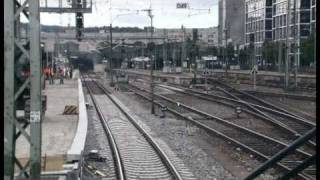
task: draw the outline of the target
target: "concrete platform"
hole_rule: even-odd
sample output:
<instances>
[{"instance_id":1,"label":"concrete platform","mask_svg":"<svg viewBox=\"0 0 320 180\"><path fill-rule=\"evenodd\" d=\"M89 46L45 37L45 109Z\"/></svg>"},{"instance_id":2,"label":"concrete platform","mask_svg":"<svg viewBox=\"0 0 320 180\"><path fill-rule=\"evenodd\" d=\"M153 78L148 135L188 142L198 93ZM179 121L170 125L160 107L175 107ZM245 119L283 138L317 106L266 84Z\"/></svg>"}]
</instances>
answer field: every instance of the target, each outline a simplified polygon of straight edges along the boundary
<instances>
[{"instance_id":1,"label":"concrete platform","mask_svg":"<svg viewBox=\"0 0 320 180\"><path fill-rule=\"evenodd\" d=\"M75 162L80 160L82 151L84 150L85 143L86 139L88 123L88 117L85 102L84 93L82 87L82 83L80 79L78 79L78 113L79 111L78 118L78 123L77 127L76 134L74 137L72 144L67 153L67 162Z\"/></svg>"},{"instance_id":2,"label":"concrete platform","mask_svg":"<svg viewBox=\"0 0 320 180\"><path fill-rule=\"evenodd\" d=\"M44 118L42 124L42 166L44 171L52 171L63 170L62 166L65 160L65 157L72 143L76 133L78 121L78 115L63 115L63 112L66 105L73 105L78 106L78 79L70 80L65 79L64 84L60 85L58 80L56 80L54 85L50 85L48 81L46 83L46 88L43 93L47 95L47 110ZM17 156L22 162L26 162L26 161L29 156L29 145L25 139L26 138L20 138L17 142L17 147L16 152ZM29 128L26 130L29 131Z\"/></svg>"}]
</instances>

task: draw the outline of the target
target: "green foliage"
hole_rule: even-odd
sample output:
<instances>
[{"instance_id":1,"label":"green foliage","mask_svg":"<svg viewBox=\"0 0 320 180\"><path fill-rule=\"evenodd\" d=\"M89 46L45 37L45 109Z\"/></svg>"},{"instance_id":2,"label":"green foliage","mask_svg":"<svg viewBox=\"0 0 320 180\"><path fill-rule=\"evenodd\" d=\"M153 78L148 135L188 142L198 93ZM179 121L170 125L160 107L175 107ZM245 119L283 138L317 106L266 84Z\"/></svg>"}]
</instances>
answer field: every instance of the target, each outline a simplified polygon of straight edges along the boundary
<instances>
[{"instance_id":1,"label":"green foliage","mask_svg":"<svg viewBox=\"0 0 320 180\"><path fill-rule=\"evenodd\" d=\"M199 56L199 48L197 44L193 41L188 38L186 42L186 46L187 58L188 56L191 60L195 60L196 56Z\"/></svg>"},{"instance_id":2,"label":"green foliage","mask_svg":"<svg viewBox=\"0 0 320 180\"><path fill-rule=\"evenodd\" d=\"M227 45L226 54L226 55L229 60L230 61L233 57L234 59L235 50L234 52L234 47L232 43L230 43Z\"/></svg>"},{"instance_id":3,"label":"green foliage","mask_svg":"<svg viewBox=\"0 0 320 180\"><path fill-rule=\"evenodd\" d=\"M147 49L150 51L148 52L153 52L155 48L155 43L153 42L151 42L147 44Z\"/></svg>"},{"instance_id":4,"label":"green foliage","mask_svg":"<svg viewBox=\"0 0 320 180\"><path fill-rule=\"evenodd\" d=\"M263 43L262 48L262 59L266 61L264 62L270 63L274 65L275 65L276 61L277 62L279 50L278 46L279 47L277 43L267 40Z\"/></svg>"},{"instance_id":5,"label":"green foliage","mask_svg":"<svg viewBox=\"0 0 320 180\"><path fill-rule=\"evenodd\" d=\"M247 65L249 61L248 60L250 59L249 52L247 47L246 47L243 49L239 50L239 59L240 65Z\"/></svg>"},{"instance_id":6,"label":"green foliage","mask_svg":"<svg viewBox=\"0 0 320 180\"><path fill-rule=\"evenodd\" d=\"M218 48L216 47L212 47L208 50L215 56L219 55L218 54Z\"/></svg>"},{"instance_id":7,"label":"green foliage","mask_svg":"<svg viewBox=\"0 0 320 180\"><path fill-rule=\"evenodd\" d=\"M206 56L210 55L217 56L218 55L218 51L217 47L207 47L205 48L200 51L200 55L202 56Z\"/></svg>"},{"instance_id":8,"label":"green foliage","mask_svg":"<svg viewBox=\"0 0 320 180\"><path fill-rule=\"evenodd\" d=\"M302 40L300 50L301 51L300 62L302 66L309 66L311 62L314 62L314 49L315 51L314 44L315 46L314 37L314 33L312 33L306 40Z\"/></svg>"}]
</instances>

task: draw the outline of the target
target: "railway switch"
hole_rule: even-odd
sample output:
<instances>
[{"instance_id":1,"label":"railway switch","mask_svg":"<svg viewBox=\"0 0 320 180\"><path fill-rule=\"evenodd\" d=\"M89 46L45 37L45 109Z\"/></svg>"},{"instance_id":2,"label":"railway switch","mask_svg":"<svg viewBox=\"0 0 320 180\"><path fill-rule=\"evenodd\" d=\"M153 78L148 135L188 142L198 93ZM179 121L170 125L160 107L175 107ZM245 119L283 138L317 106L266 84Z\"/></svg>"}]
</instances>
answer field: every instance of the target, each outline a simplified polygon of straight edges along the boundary
<instances>
[{"instance_id":1,"label":"railway switch","mask_svg":"<svg viewBox=\"0 0 320 180\"><path fill-rule=\"evenodd\" d=\"M166 106L162 106L161 109L162 114L161 114L160 118L165 118L166 116L165 112L167 111L167 107Z\"/></svg>"},{"instance_id":2,"label":"railway switch","mask_svg":"<svg viewBox=\"0 0 320 180\"><path fill-rule=\"evenodd\" d=\"M237 118L240 118L240 115L242 111L241 106L240 108L239 106L235 108L235 111L237 115Z\"/></svg>"}]
</instances>

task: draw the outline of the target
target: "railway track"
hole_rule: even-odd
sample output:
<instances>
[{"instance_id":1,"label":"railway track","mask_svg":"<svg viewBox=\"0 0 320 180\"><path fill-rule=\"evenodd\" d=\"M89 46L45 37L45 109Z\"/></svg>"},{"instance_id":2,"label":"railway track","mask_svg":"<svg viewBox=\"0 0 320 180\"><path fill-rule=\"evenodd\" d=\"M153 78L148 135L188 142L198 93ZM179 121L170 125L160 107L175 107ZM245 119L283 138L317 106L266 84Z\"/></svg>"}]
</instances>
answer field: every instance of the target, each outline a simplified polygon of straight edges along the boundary
<instances>
[{"instance_id":1,"label":"railway track","mask_svg":"<svg viewBox=\"0 0 320 180\"><path fill-rule=\"evenodd\" d=\"M287 98L299 100L304 100L311 101L315 102L316 100L316 96L309 95L305 95L291 94L287 93L271 92L259 91L247 90L243 90L244 92L259 96L277 97L286 98Z\"/></svg>"},{"instance_id":2,"label":"railway track","mask_svg":"<svg viewBox=\"0 0 320 180\"><path fill-rule=\"evenodd\" d=\"M245 92L241 91L226 84L219 82L215 82L224 87L217 87L217 89L234 99L240 101L244 101L245 98L246 105L255 111L257 111L261 114L274 122L280 127L289 131L293 134L300 136L304 134L316 126L316 124L308 120L289 111L264 100L252 95ZM316 139L315 138L309 143L314 146L315 146ZM256 106L255 108L250 104L255 104ZM279 116L280 113L283 116Z\"/></svg>"},{"instance_id":3,"label":"railway track","mask_svg":"<svg viewBox=\"0 0 320 180\"><path fill-rule=\"evenodd\" d=\"M223 83L219 81L211 81L211 83L215 84L219 84L221 89L222 88L222 86L225 91L222 92L225 93L230 96L235 96L239 98L246 98L246 100L254 104L259 104L262 106L270 108L294 117L297 119L304 121L307 119L285 109L275 105L262 99L248 93L244 91L239 90L227 84ZM306 123L315 125L312 123L306 122Z\"/></svg>"},{"instance_id":4,"label":"railway track","mask_svg":"<svg viewBox=\"0 0 320 180\"><path fill-rule=\"evenodd\" d=\"M229 142L241 147L248 152L253 154L261 160L267 160L282 149L289 145L269 137L246 128L227 121L217 117L181 103L178 103L171 99L155 93L155 104L162 107L166 106L170 112L186 120L190 121L199 127L203 129L212 134L218 135ZM299 163L303 160L307 158L312 156L312 155L301 150L297 150L296 152L282 160L281 163L278 163L278 167L282 170L286 171L291 169L295 167ZM150 93L148 91L139 87L131 85L128 85L128 90L132 91L137 95L151 102ZM315 179L315 169L312 167L299 174L299 179Z\"/></svg>"},{"instance_id":5,"label":"railway track","mask_svg":"<svg viewBox=\"0 0 320 180\"><path fill-rule=\"evenodd\" d=\"M233 90L238 92L239 91L233 88L229 88L229 91L221 87L216 88L222 92L213 94L211 93L206 93L195 90L184 88L180 86L171 84L169 85L158 84L158 86L172 90L178 93L181 93L192 96L209 101L218 103L234 108L241 106L244 111L275 126L280 128L287 133L291 134L293 140L315 127L315 123L311 122L311 121L296 115L282 108L280 108L270 103L260 99L256 97L241 91L239 93L250 96L248 99L253 99L257 101L248 101L238 97L238 96L231 93ZM310 146L314 148L316 140L314 136L312 141L309 142ZM224 96L221 94L227 94L229 97Z\"/></svg>"},{"instance_id":6,"label":"railway track","mask_svg":"<svg viewBox=\"0 0 320 180\"><path fill-rule=\"evenodd\" d=\"M82 79L88 90L101 122L107 137L112 151L117 179L176 179L180 180L182 177L164 152L151 137L126 111L110 94L107 89L103 89L98 83L87 76ZM105 109L107 108L113 111L113 117L106 117ZM110 102L106 104L107 100Z\"/></svg>"},{"instance_id":7,"label":"railway track","mask_svg":"<svg viewBox=\"0 0 320 180\"><path fill-rule=\"evenodd\" d=\"M315 92L316 90L316 88L311 86L315 86L313 85L306 83L302 84L298 85L299 86L295 88L296 90L308 92ZM265 87L282 88L284 87L280 86L279 87L279 82L277 81L278 82L269 83L264 82L263 84L261 83L257 84L258 86ZM222 81L226 83L235 84L234 82L227 80L229 79L220 78L216 79L218 78L210 78L209 76L208 80L212 80L216 81L217 80ZM244 84L252 86L252 83L248 83L242 82L242 84Z\"/></svg>"},{"instance_id":8,"label":"railway track","mask_svg":"<svg viewBox=\"0 0 320 180\"><path fill-rule=\"evenodd\" d=\"M209 93L199 92L201 91L186 88L176 85L169 85L157 84L157 86L163 88L171 90L179 94L183 94L187 96L196 97L196 98L211 102L218 103L223 105L234 109L238 107L242 107L242 111L255 117L281 130L281 134L286 134L285 140L293 141L299 136L307 132L312 129L316 125L314 123L304 120L302 120L285 112L282 112L275 109L258 104L251 103L239 98L232 94L221 88L222 93L229 93L227 94L233 97L226 97L221 95L217 95ZM313 140L308 143L304 148L311 148L313 152L315 148L315 143L316 141L314 136Z\"/></svg>"}]
</instances>

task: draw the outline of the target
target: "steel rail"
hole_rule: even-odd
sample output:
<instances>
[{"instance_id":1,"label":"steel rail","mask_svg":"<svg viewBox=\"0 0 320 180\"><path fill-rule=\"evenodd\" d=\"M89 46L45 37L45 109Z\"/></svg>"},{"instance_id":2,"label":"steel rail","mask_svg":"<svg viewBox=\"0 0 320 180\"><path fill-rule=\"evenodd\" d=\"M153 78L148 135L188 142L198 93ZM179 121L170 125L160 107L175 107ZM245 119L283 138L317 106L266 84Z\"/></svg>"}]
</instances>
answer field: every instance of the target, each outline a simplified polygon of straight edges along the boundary
<instances>
[{"instance_id":1,"label":"steel rail","mask_svg":"<svg viewBox=\"0 0 320 180\"><path fill-rule=\"evenodd\" d=\"M259 102L266 102L263 100L249 94L247 94L228 85L224 85L227 87L232 89L229 91L220 87L217 87L217 89L230 96L239 101L245 102L244 103L244 104L253 110L261 114L269 119L273 122L280 125L278 125L278 126L292 133L296 136L301 137L305 132L301 133L296 130L294 130L286 124L283 123L277 120L263 112L257 109L246 103L247 102L243 100L230 92L233 90L251 98ZM313 146L317 145L311 140L309 140L308 143ZM300 121L303 121L306 125L306 121L302 120ZM274 107L276 107L267 102L265 103L267 103L273 106ZM286 111L289 113L291 112Z\"/></svg>"},{"instance_id":2,"label":"steel rail","mask_svg":"<svg viewBox=\"0 0 320 180\"><path fill-rule=\"evenodd\" d=\"M273 125L275 125L279 127L293 135L296 136L297 132L290 128L286 125L282 123L281 123L274 119L266 115L262 112L253 107L249 104L248 104L244 101L242 101L238 99L229 99L232 100L234 102L246 105L248 107L254 111L258 112L256 113L254 113L251 111L244 109L243 110L248 113L257 117L267 121ZM179 92L185 94L186 94L203 99L210 101L213 101L218 102L215 100L209 99L195 95L191 93L180 91L177 92ZM160 85L160 87L162 87L176 91L177 91L177 90L165 87L165 86ZM231 106L232 107L236 107L234 106L226 103L222 103L225 105ZM260 114L257 114L258 113Z\"/></svg>"},{"instance_id":3,"label":"steel rail","mask_svg":"<svg viewBox=\"0 0 320 180\"><path fill-rule=\"evenodd\" d=\"M268 106L279 111L281 111L296 117L302 120L307 120L304 118L299 116L284 109L274 105L270 103L255 96L251 95L247 93L237 89L225 83L219 82L221 81L216 81L214 82L218 82L217 83L229 88L234 91L250 98L266 106Z\"/></svg>"},{"instance_id":4,"label":"steel rail","mask_svg":"<svg viewBox=\"0 0 320 180\"><path fill-rule=\"evenodd\" d=\"M182 178L180 174L163 150L160 147L153 139L151 135L143 128L139 125L133 116L128 113L126 109L121 105L110 95L110 91L109 91L102 85L99 82L95 81L94 81L97 85L108 97L119 109L130 121L138 130L146 139L158 154L162 160L174 177L174 178L178 180L182 180Z\"/></svg>"},{"instance_id":5,"label":"steel rail","mask_svg":"<svg viewBox=\"0 0 320 180\"><path fill-rule=\"evenodd\" d=\"M305 120L303 117L302 119L287 113L282 111L277 110L263 106L256 104L248 102L244 102L234 99L218 95L210 94L203 93L198 91L181 87L177 87L180 89L184 89L183 90L195 93L206 96L216 98L222 99L242 104L247 103L252 106L269 112L275 114L279 115L282 117L289 118L299 123L303 124L312 128L316 126L316 124L311 122L312 121ZM176 85L171 84L170 86L177 88ZM167 88L166 87L162 85L157 85L165 88ZM181 92L184 93L186 92ZM166 86L168 86L167 84ZM172 90L174 90L173 88ZM190 95L192 95L191 93Z\"/></svg>"},{"instance_id":6,"label":"steel rail","mask_svg":"<svg viewBox=\"0 0 320 180\"><path fill-rule=\"evenodd\" d=\"M262 134L241 126L225 120L216 116L212 115L202 111L189 106L179 102L179 106L180 106L190 111L205 117L209 117L210 119L208 120L212 120L213 119L226 125L237 129L241 131L252 135L256 137L261 138L273 143L279 144L283 147L287 147L289 145L280 141L270 137ZM155 94L155 96L169 102L173 104L177 104L178 103L169 98L165 97L161 95ZM312 155L310 154L300 150L297 150L300 154L306 157L310 157ZM141 88L130 84L130 86L131 86L140 90L141 91L145 92L150 93L150 92L144 89L141 89Z\"/></svg>"},{"instance_id":7,"label":"steel rail","mask_svg":"<svg viewBox=\"0 0 320 180\"><path fill-rule=\"evenodd\" d=\"M240 101L236 99L230 98L223 96L219 95L209 94L204 93L194 90L178 86L178 85L172 83L168 83L171 85L165 85L158 83L157 82L157 86L163 87L169 89L176 91L177 92L186 93L188 92L183 92L186 91L196 93L204 96L208 96L210 97L217 98L230 101L232 102L239 103L245 105L247 104L256 108L267 111L270 113L278 115L285 118L288 118L295 121L297 123L310 127L310 129L311 129L316 126L316 124L306 119L301 117L297 117L289 113L289 115L287 110L281 111L264 106L248 102ZM183 91L179 91L175 89L171 89L170 86L176 88L181 89L185 90ZM189 92L189 95L193 95L194 94L190 94ZM212 101L212 99L209 100Z\"/></svg>"},{"instance_id":8,"label":"steel rail","mask_svg":"<svg viewBox=\"0 0 320 180\"><path fill-rule=\"evenodd\" d=\"M244 105L256 112L264 116L270 120L272 122L276 124L280 127L296 136L300 136L302 135L285 124L282 123L270 116L254 107L249 104L245 101L235 95L224 89L220 87L217 87L217 89L232 97L237 100L241 102L243 102Z\"/></svg>"},{"instance_id":9,"label":"steel rail","mask_svg":"<svg viewBox=\"0 0 320 180\"><path fill-rule=\"evenodd\" d=\"M205 100L217 102L228 106L231 107L235 108L235 106L215 99L202 97L191 93L186 92L186 91L190 91L204 96L208 96L222 99L230 101L237 103L242 104L250 108L252 111L245 109L242 110L256 117L266 121L271 124L281 128L291 134L292 134L293 138L299 137L310 129L312 129L316 125L310 122L311 121L302 120L289 114L262 106L255 104L247 102L228 92L225 91L227 90L222 89L223 92L234 98L234 99L222 96L217 95L207 94L197 91L185 88L180 87L176 88L177 85L173 85L172 84L173 88L167 85L163 85L158 83L157 86L175 91L181 93L186 94L200 98ZM291 129L292 124L286 125L287 121L284 122L284 123L279 120L275 119L272 117L261 111L260 110L262 109L271 113L279 115L284 118L289 118L295 121L295 127L294 125ZM308 143L311 147L315 147L316 145L317 144L313 141L312 140L308 141ZM302 132L301 130L301 126L302 126L304 130ZM298 123L298 127L296 126Z\"/></svg>"},{"instance_id":10,"label":"steel rail","mask_svg":"<svg viewBox=\"0 0 320 180\"><path fill-rule=\"evenodd\" d=\"M229 107L236 108L237 106L226 102L211 98L212 97L214 97L222 99L241 104L248 103L241 100L232 99L230 98L217 95L207 94L197 91L179 87L179 88L173 87L175 88L170 88L170 86L165 86L160 84L157 86L164 88L172 90L180 93L185 94L196 97L203 100L210 101L222 104ZM276 123L272 121L270 122L270 119L266 118L266 117L256 113L247 109L242 109L243 111L256 117L267 121L274 125L278 126L278 123ZM304 126L308 126L311 130L314 127L316 126L310 125L310 123L306 124L303 122L294 118L292 119L297 123ZM249 103L248 104L255 107L260 107L266 110L266 111L270 111L273 112L273 110L262 106ZM316 143L310 140L309 143L312 147L316 146ZM287 117L286 115L282 115L281 117ZM194 92L195 93L185 92L188 91ZM280 114L282 114L282 112L277 112ZM305 131L301 133L304 133L308 131ZM294 138L296 137L294 133ZM289 133L292 133L290 130ZM298 132L297 130L294 131ZM181 90L181 91L179 90L180 88Z\"/></svg>"},{"instance_id":11,"label":"steel rail","mask_svg":"<svg viewBox=\"0 0 320 180\"><path fill-rule=\"evenodd\" d=\"M95 107L101 123L110 143L113 155L115 159L114 162L115 166L117 170L117 175L119 180L125 180L126 178L125 174L125 170L117 144L113 136L110 128L107 122L107 121L103 115L100 107L96 101L96 100L91 89L87 83L86 80L83 80L83 81L89 92L89 94Z\"/></svg>"},{"instance_id":12,"label":"steel rail","mask_svg":"<svg viewBox=\"0 0 320 180\"><path fill-rule=\"evenodd\" d=\"M316 88L312 87L304 87L301 85L296 88L298 90L312 92L316 91ZM280 87L276 85L273 85L273 83L269 84L271 83L267 83L264 85L261 84L258 86L267 87L282 88L284 87ZM220 79L209 77L208 80L215 81L221 80ZM241 83L244 84L253 86L252 85L251 83Z\"/></svg>"},{"instance_id":13,"label":"steel rail","mask_svg":"<svg viewBox=\"0 0 320 180\"><path fill-rule=\"evenodd\" d=\"M216 98L225 100L241 104L245 104L246 103L261 110L264 110L274 114L280 115L280 116L285 118L289 118L299 123L303 124L312 128L316 126L316 124L309 121L302 120L289 114L276 110L263 106L256 104L251 103L249 102L245 102L234 99L227 97L222 96L213 94L209 94L186 88L180 87L175 86L177 85L173 85L167 86L169 85L163 85L159 84L158 86L165 88L170 89L174 91L186 94L207 100L212 101L219 102L215 99L211 99L214 98ZM183 90L184 91L179 91L175 89L174 88L176 88ZM195 93L200 95L202 96L198 96L192 93ZM169 87L171 86L175 87L173 88L171 88ZM206 96L208 97L203 97ZM218 101L221 102L223 101Z\"/></svg>"},{"instance_id":14,"label":"steel rail","mask_svg":"<svg viewBox=\"0 0 320 180\"><path fill-rule=\"evenodd\" d=\"M215 97L226 100L241 104L247 105L247 106L255 111L257 111L255 112L245 109L241 109L247 113L252 115L258 118L260 118L270 123L279 127L280 127L288 132L293 135L293 138L295 138L306 132L306 131L300 133L298 130L295 130L289 127L285 124L269 116L254 107L262 108L270 112L274 112L274 110L258 105L246 102L240 99L232 99L230 98L217 95L207 94L197 91L179 87L180 88L173 87L172 89L171 87L166 85L158 84L157 86L175 91L181 93L186 94L203 99L209 101L213 101L230 107L235 108L236 106L229 103L228 103L215 99L204 97L203 96ZM311 123L299 120L292 116L287 114L283 114L282 112L276 111L279 114L281 114L281 117L286 117L291 116L291 119L295 120L295 122L299 124L299 127L301 125L310 127L310 129L314 127ZM314 141L309 141L309 144L313 147L316 145ZM190 91L195 93L200 94L200 96L192 93L187 92L185 91ZM256 112L260 113L261 114L257 114ZM233 96L235 95L230 94Z\"/></svg>"},{"instance_id":15,"label":"steel rail","mask_svg":"<svg viewBox=\"0 0 320 180\"><path fill-rule=\"evenodd\" d=\"M244 92L258 95L262 95L274 97L281 97L294 99L301 100L306 100L315 102L316 100L316 96L308 95L291 94L285 93L277 93L273 92L259 91L247 90L243 90Z\"/></svg>"},{"instance_id":16,"label":"steel rail","mask_svg":"<svg viewBox=\"0 0 320 180\"><path fill-rule=\"evenodd\" d=\"M190 117L180 113L173 109L169 107L167 107L168 111L184 119L193 123L197 126L203 129L207 132L211 134L215 134L243 148L247 151L254 154L259 157L265 160L267 160L271 158L258 151L250 147L231 137L212 128L198 121L193 119ZM152 100L148 97L136 91L131 89L134 93L143 98L149 101L151 101ZM286 171L292 170L290 168L280 163L277 163L278 167ZM300 151L301 150L296 151L301 153L299 154L305 155L308 157L312 156L311 155ZM165 106L165 105L157 101L155 101L155 104L161 107ZM304 175L300 174L299 173L299 177L300 177L307 180L308 179L310 179ZM284 144L286 147L289 146L281 142L278 143L282 145ZM266 138L269 139L273 139L271 138ZM275 142L278 142L276 139ZM184 104L180 104L180 106L182 105ZM237 127L237 126L238 125L234 126Z\"/></svg>"},{"instance_id":17,"label":"steel rail","mask_svg":"<svg viewBox=\"0 0 320 180\"><path fill-rule=\"evenodd\" d=\"M253 107L245 101L240 98L237 96L224 89L220 87L218 87L216 88L228 95L239 101L245 102L244 103L245 105L254 111L255 111L262 115L266 117L273 122L276 122L274 123L279 124L279 127L285 128L296 136L302 137L300 136L304 135L302 134L308 132L306 131L305 131L301 133L296 130L293 129L288 126L288 125L281 122L277 120L263 112L259 110L254 107ZM315 146L315 143L311 141L309 141L310 144L314 146ZM311 129L314 127L310 128Z\"/></svg>"}]
</instances>

